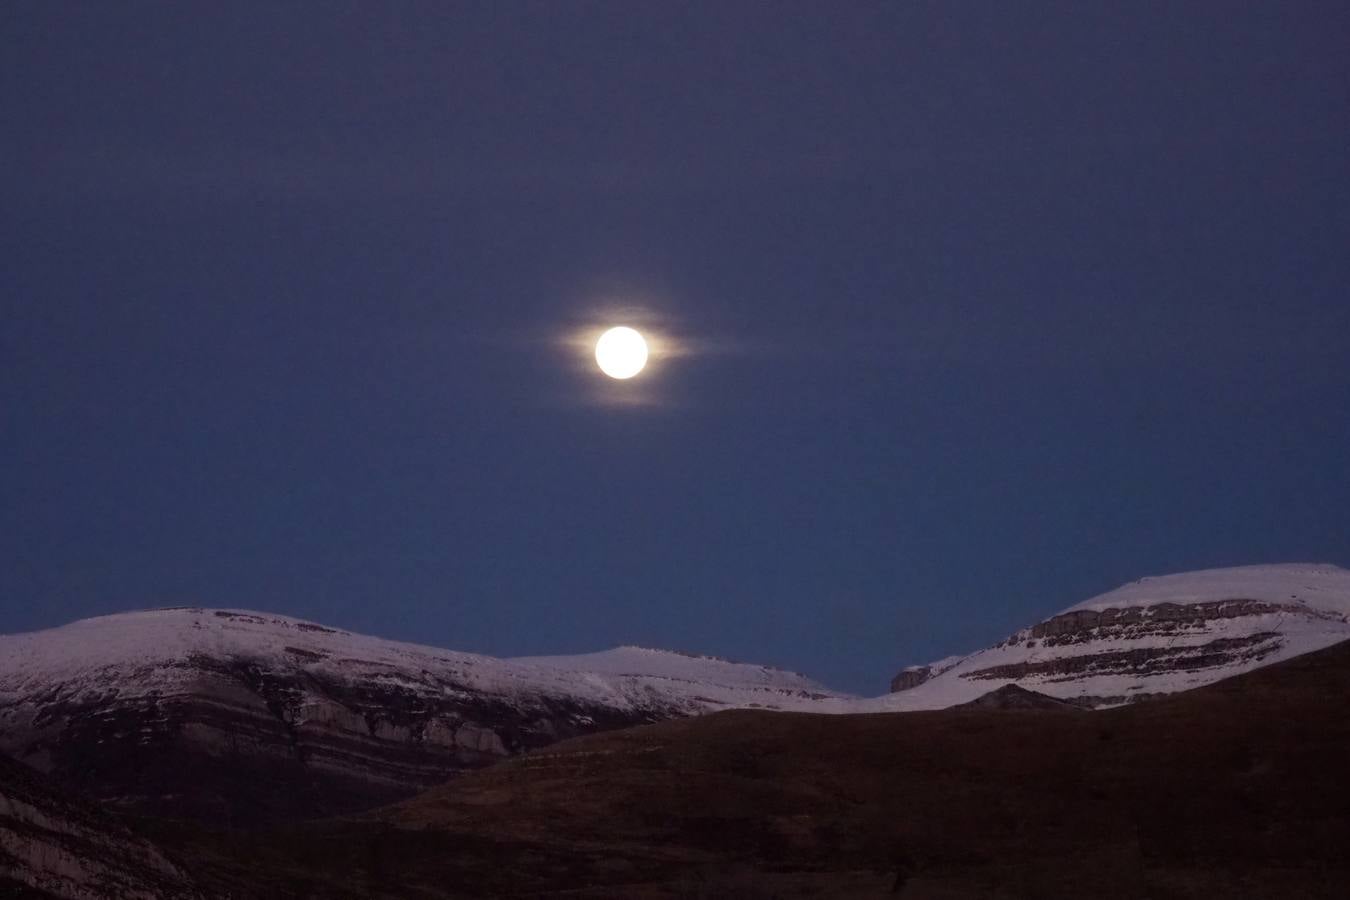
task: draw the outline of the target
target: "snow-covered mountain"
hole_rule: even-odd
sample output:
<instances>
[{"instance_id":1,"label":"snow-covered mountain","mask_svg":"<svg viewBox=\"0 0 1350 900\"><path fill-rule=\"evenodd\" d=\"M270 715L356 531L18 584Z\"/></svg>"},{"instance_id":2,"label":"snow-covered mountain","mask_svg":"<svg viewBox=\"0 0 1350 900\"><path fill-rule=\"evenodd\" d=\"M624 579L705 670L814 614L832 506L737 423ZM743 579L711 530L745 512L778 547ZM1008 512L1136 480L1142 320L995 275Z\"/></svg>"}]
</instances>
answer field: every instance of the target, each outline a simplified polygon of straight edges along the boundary
<instances>
[{"instance_id":1,"label":"snow-covered mountain","mask_svg":"<svg viewBox=\"0 0 1350 900\"><path fill-rule=\"evenodd\" d=\"M896 677L891 694L867 700L833 692L800 674L708 657L631 647L578 656L502 659L384 640L270 613L192 608L160 609L95 618L32 634L0 636L0 749L84 792L128 809L243 823L347 812L402 798L467 769L580 734L730 708L846 713L932 709L964 704L1011 684L1085 707L1109 706L1199 686L1350 638L1350 572L1329 565L1284 565L1215 570L1147 578L1076 605L980 652L906 670Z\"/></svg>"},{"instance_id":2,"label":"snow-covered mountain","mask_svg":"<svg viewBox=\"0 0 1350 900\"><path fill-rule=\"evenodd\" d=\"M805 677L773 668L635 647L573 657L501 659L373 638L279 615L233 610L171 608L100 617L33 634L0 636L0 749L99 796L135 809L216 817L282 818L363 808L438 783L453 773L568 736L730 707L806 709L836 695Z\"/></svg>"},{"instance_id":3,"label":"snow-covered mountain","mask_svg":"<svg viewBox=\"0 0 1350 900\"><path fill-rule=\"evenodd\" d=\"M1350 639L1350 571L1332 565L1288 564L1217 569L1145 578L1075 605L982 651L904 670L892 681L892 694L866 704L876 709L901 710L934 709L969 702L1008 683L1090 707L1117 705L1155 695L1185 690Z\"/></svg>"},{"instance_id":4,"label":"snow-covered mountain","mask_svg":"<svg viewBox=\"0 0 1350 900\"><path fill-rule=\"evenodd\" d=\"M589 702L618 710L700 711L724 705L795 708L832 692L802 675L766 666L737 663L714 657L629 646L585 655L504 659L370 637L272 613L180 607L131 612L88 619L46 631L0 637L0 701L33 687L63 683L78 696L103 691L109 678L116 680L120 695L161 694L181 688L196 676L186 662L204 658L249 660L281 670L297 669L338 679L378 681L421 694L449 695L459 691L526 704L543 697Z\"/></svg>"}]
</instances>

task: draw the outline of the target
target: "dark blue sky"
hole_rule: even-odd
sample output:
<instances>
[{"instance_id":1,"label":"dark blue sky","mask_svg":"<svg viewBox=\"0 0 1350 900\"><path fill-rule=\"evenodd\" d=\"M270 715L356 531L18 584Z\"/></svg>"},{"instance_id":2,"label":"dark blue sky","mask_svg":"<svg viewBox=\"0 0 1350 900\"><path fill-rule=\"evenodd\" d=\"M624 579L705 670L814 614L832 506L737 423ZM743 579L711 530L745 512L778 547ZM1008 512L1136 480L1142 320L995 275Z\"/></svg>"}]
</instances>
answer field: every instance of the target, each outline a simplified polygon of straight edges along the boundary
<instances>
[{"instance_id":1,"label":"dark blue sky","mask_svg":"<svg viewBox=\"0 0 1350 900\"><path fill-rule=\"evenodd\" d=\"M583 651L626 642L689 649L790 666L844 689L880 693L896 667L983 645L1066 605L1148 573L1265 561L1350 561L1350 8L1343 3L887 3L80 4L7 2L0 27L0 633L128 608L186 603L276 610L385 636L498 654ZM635 382L646 403L625 405L560 341L617 305L634 307L692 350Z\"/></svg>"}]
</instances>

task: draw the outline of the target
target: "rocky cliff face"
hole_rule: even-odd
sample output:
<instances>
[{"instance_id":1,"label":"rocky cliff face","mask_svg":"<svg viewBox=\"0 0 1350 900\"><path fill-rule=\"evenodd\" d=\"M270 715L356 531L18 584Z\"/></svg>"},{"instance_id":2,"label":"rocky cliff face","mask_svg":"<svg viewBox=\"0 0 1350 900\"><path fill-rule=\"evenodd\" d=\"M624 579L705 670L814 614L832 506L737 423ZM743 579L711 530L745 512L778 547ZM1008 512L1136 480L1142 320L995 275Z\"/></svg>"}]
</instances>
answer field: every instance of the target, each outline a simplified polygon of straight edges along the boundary
<instances>
[{"instance_id":1,"label":"rocky cliff face","mask_svg":"<svg viewBox=\"0 0 1350 900\"><path fill-rule=\"evenodd\" d=\"M890 684L890 692L894 693L909 690L925 683L938 676L963 660L962 656L951 656L926 665L909 666L899 672L892 680Z\"/></svg>"},{"instance_id":2,"label":"rocky cliff face","mask_svg":"<svg viewBox=\"0 0 1350 900\"><path fill-rule=\"evenodd\" d=\"M381 640L280 616L237 611L186 608L108 616L29 635L0 637L0 748L85 794L136 812L191 817L227 825L353 812L410 795L460 772L567 737L731 706L801 709L830 694L800 675L763 667L635 648L571 658L503 660Z\"/></svg>"},{"instance_id":3,"label":"rocky cliff face","mask_svg":"<svg viewBox=\"0 0 1350 900\"><path fill-rule=\"evenodd\" d=\"M185 872L148 841L132 834L101 811L85 806L47 784L35 772L8 759L0 758L0 896L38 900L61 897L70 900L200 900L202 895Z\"/></svg>"},{"instance_id":4,"label":"rocky cliff face","mask_svg":"<svg viewBox=\"0 0 1350 900\"><path fill-rule=\"evenodd\" d=\"M905 670L892 682L893 693L884 703L891 709L935 708L966 702L1002 685L1012 683L1087 707L1111 706L1203 685L1256 667L1350 639L1350 572L1330 565L1280 565L1211 570L1143 579L1094 598L1020 631L999 644L956 661Z\"/></svg>"},{"instance_id":5,"label":"rocky cliff face","mask_svg":"<svg viewBox=\"0 0 1350 900\"><path fill-rule=\"evenodd\" d=\"M933 677L933 670L931 666L924 665L906 667L893 678L890 683L890 691L894 693L911 689L924 683Z\"/></svg>"}]
</instances>

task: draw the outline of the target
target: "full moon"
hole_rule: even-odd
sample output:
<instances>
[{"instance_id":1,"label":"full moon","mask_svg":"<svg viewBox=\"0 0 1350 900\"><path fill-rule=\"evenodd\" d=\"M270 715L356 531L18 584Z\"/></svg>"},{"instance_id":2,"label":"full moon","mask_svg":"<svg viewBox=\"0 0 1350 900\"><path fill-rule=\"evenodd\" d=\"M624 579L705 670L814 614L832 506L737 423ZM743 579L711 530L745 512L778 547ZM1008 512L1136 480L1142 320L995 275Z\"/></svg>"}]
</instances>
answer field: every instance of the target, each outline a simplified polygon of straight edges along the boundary
<instances>
[{"instance_id":1,"label":"full moon","mask_svg":"<svg viewBox=\"0 0 1350 900\"><path fill-rule=\"evenodd\" d=\"M648 348L645 340L636 330L623 326L610 328L597 341L595 352L596 360L601 370L607 375L616 379L628 379L639 373L644 367L648 358Z\"/></svg>"}]
</instances>

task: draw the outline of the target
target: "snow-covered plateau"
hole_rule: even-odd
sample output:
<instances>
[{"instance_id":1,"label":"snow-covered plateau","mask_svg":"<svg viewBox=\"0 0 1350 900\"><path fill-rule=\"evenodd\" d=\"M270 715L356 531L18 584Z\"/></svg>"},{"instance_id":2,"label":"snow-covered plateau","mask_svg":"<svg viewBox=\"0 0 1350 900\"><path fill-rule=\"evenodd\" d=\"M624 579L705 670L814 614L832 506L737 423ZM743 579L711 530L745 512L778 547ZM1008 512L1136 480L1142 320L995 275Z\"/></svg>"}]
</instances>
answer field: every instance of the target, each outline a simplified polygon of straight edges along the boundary
<instances>
[{"instance_id":1,"label":"snow-covered plateau","mask_svg":"<svg viewBox=\"0 0 1350 900\"><path fill-rule=\"evenodd\" d=\"M978 652L904 670L892 682L892 694L863 704L878 710L936 709L967 702L1009 683L1092 708L1124 704L1147 697L1190 689L1350 639L1350 571L1328 564L1288 564L1215 569L1144 578L1082 602Z\"/></svg>"}]
</instances>

